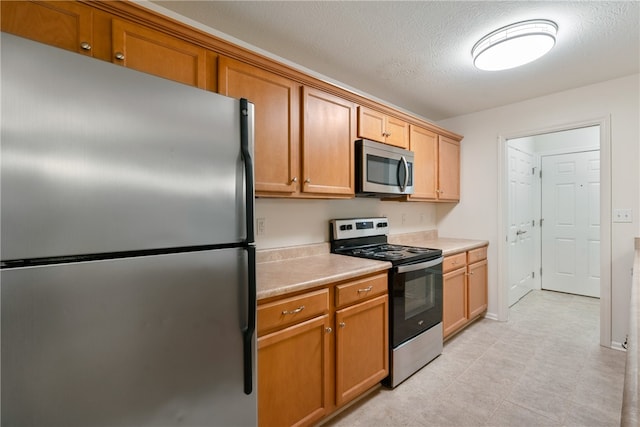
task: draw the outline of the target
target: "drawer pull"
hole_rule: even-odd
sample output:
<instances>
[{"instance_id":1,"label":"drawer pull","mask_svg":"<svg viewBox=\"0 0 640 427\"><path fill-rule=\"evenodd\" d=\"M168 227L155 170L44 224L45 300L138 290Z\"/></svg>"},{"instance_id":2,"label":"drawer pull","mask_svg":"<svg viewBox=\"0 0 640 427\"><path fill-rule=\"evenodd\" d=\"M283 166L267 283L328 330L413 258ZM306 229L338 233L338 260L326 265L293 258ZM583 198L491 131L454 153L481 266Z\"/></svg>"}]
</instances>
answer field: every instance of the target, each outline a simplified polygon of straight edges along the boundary
<instances>
[{"instance_id":1,"label":"drawer pull","mask_svg":"<svg viewBox=\"0 0 640 427\"><path fill-rule=\"evenodd\" d=\"M366 288L362 289L358 289L357 293L370 292L373 288L373 286L371 285Z\"/></svg>"},{"instance_id":2,"label":"drawer pull","mask_svg":"<svg viewBox=\"0 0 640 427\"><path fill-rule=\"evenodd\" d=\"M291 311L285 310L282 311L282 315L296 314L304 310L305 306L303 305Z\"/></svg>"}]
</instances>

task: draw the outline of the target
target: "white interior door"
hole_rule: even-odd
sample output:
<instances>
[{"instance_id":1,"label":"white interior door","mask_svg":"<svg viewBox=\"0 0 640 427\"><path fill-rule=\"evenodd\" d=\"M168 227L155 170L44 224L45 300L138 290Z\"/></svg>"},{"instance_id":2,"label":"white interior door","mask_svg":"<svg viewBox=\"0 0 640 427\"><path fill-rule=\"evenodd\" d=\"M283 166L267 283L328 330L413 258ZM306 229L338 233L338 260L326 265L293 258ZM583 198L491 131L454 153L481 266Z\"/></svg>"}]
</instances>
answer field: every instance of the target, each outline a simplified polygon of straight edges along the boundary
<instances>
[{"instance_id":1,"label":"white interior door","mask_svg":"<svg viewBox=\"0 0 640 427\"><path fill-rule=\"evenodd\" d=\"M542 228L542 288L550 290L595 297L600 297L600 154L598 150L575 153L570 153L542 157L542 216L544 220Z\"/></svg>"},{"instance_id":2,"label":"white interior door","mask_svg":"<svg viewBox=\"0 0 640 427\"><path fill-rule=\"evenodd\" d=\"M532 228L534 219L533 202L533 154L521 151L513 147L508 147L509 169L508 179L509 183L509 224L508 239L509 261L509 306L513 305L526 294L533 289L533 277L535 269L535 260Z\"/></svg>"}]
</instances>

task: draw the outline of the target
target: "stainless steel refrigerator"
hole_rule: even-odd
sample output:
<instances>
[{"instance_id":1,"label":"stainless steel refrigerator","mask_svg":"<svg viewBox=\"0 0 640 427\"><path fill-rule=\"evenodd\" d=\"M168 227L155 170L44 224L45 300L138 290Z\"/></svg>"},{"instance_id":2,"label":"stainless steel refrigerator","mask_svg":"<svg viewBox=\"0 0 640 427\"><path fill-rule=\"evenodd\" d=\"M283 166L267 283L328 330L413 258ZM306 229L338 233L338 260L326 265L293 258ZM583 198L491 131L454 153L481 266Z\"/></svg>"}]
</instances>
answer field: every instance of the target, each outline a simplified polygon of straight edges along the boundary
<instances>
[{"instance_id":1,"label":"stainless steel refrigerator","mask_svg":"<svg viewBox=\"0 0 640 427\"><path fill-rule=\"evenodd\" d=\"M2 426L248 426L257 425L255 321L255 251L253 235L253 105L245 100L236 100L2 33L1 94L1 416Z\"/></svg>"}]
</instances>

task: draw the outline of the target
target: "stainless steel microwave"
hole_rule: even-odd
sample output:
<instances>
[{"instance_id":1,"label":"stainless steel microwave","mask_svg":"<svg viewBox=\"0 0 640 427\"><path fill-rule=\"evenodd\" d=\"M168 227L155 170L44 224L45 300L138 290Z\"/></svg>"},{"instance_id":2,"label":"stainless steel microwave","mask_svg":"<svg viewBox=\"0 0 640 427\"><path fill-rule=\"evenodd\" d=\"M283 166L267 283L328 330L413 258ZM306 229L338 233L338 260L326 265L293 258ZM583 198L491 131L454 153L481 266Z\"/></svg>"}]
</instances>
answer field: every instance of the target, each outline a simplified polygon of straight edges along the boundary
<instances>
[{"instance_id":1,"label":"stainless steel microwave","mask_svg":"<svg viewBox=\"0 0 640 427\"><path fill-rule=\"evenodd\" d=\"M362 197L390 197L412 194L414 190L413 175L414 153L408 150L369 140L362 139L355 141L356 163L355 171L356 175L356 195Z\"/></svg>"}]
</instances>

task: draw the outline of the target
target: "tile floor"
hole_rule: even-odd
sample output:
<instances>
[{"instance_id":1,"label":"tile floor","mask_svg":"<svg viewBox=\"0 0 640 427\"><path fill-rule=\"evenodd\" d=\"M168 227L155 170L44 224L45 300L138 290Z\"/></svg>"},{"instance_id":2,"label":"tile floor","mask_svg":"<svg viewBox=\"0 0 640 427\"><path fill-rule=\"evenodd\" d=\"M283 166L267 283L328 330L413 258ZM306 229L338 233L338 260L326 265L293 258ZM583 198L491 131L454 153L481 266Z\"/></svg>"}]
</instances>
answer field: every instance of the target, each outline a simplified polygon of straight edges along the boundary
<instances>
[{"instance_id":1,"label":"tile floor","mask_svg":"<svg viewBox=\"0 0 640 427\"><path fill-rule=\"evenodd\" d=\"M324 425L333 427L354 426L506 426L586 426L590 427L619 426L625 361L625 352L599 347L599 300L590 298L545 291L533 291L511 308L509 322L499 322L482 318L445 343L443 354L393 390L378 389Z\"/></svg>"}]
</instances>

